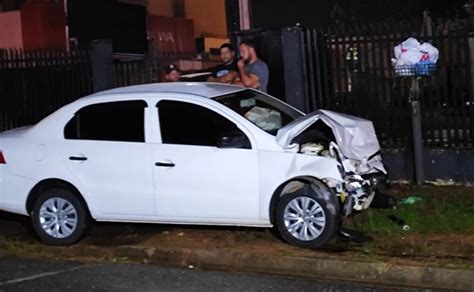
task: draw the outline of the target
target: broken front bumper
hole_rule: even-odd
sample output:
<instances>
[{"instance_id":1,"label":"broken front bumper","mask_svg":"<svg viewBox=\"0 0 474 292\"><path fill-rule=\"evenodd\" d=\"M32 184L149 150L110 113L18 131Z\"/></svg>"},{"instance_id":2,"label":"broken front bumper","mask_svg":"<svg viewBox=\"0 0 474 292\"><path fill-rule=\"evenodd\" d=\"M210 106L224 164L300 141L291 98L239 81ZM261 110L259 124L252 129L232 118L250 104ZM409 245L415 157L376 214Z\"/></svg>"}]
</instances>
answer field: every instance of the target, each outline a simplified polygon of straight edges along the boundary
<instances>
[{"instance_id":1,"label":"broken front bumper","mask_svg":"<svg viewBox=\"0 0 474 292\"><path fill-rule=\"evenodd\" d=\"M359 175L348 175L344 177L344 184L338 192L342 205L341 212L342 216L346 217L361 211L370 207L377 193L378 188L386 183L386 175L380 172L378 173L373 173L361 176Z\"/></svg>"}]
</instances>

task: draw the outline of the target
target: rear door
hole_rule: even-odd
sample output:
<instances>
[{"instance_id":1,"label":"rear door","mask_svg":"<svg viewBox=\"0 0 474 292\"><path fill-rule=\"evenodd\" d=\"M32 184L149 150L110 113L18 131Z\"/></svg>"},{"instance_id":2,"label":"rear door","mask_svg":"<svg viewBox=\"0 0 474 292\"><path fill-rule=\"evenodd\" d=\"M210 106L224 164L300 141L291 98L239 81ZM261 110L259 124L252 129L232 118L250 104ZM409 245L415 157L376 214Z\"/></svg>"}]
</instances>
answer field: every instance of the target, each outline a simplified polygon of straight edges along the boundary
<instances>
[{"instance_id":1,"label":"rear door","mask_svg":"<svg viewBox=\"0 0 474 292\"><path fill-rule=\"evenodd\" d=\"M154 191L150 145L145 143L145 114L146 102L142 100L131 100L127 101L100 103L87 106L78 111L65 127L65 146L63 150L63 158L68 167L86 190L95 210L100 213L105 214L107 219L126 219L127 215L151 216L155 215L154 198Z\"/></svg>"}]
</instances>

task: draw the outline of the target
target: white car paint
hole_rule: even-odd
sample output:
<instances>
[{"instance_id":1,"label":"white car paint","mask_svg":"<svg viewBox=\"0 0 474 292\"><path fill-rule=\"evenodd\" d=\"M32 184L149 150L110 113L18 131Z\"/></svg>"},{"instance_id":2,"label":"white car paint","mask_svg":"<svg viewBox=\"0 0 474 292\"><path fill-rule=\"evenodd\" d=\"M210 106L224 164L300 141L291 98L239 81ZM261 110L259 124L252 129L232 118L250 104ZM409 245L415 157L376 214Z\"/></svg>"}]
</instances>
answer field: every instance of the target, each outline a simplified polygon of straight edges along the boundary
<instances>
[{"instance_id":1,"label":"white car paint","mask_svg":"<svg viewBox=\"0 0 474 292\"><path fill-rule=\"evenodd\" d=\"M30 191L39 183L48 179L60 179L73 185L84 198L94 220L101 221L237 225L248 226L271 226L270 215L270 203L276 189L284 183L296 177L307 176L322 180L344 182L339 169L340 164L336 159L298 153L279 144L275 138L232 110L210 98L243 90L237 86L207 83L175 83L171 84L152 84L114 89L85 97L63 107L34 126L0 133L0 149L5 157L7 164L0 164L0 210L28 215L26 204ZM162 144L156 103L163 99L178 100L199 104L216 112L235 123L250 139L253 149L224 149L213 147ZM69 140L64 139L64 127L77 111L86 106L99 103L128 100L144 100L148 105L145 111L145 143ZM154 167L157 161L173 162L177 166L169 169ZM88 156L88 161L69 161L68 156Z\"/></svg>"}]
</instances>

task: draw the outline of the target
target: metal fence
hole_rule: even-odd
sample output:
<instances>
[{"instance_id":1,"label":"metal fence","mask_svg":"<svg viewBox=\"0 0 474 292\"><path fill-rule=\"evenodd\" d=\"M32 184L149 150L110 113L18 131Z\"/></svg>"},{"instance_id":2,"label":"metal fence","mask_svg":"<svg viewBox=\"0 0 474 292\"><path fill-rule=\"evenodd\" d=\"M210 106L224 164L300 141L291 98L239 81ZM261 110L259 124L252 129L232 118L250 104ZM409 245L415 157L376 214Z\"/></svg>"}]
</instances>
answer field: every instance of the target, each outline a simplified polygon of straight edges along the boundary
<instances>
[{"instance_id":1,"label":"metal fence","mask_svg":"<svg viewBox=\"0 0 474 292\"><path fill-rule=\"evenodd\" d=\"M409 145L411 138L410 110L408 99L410 80L394 76L391 60L393 56L393 47L411 36L431 43L438 48L440 53L437 71L431 76L422 79L421 102L423 121L423 133L425 146L436 148L472 148L474 144L474 99L472 89L474 81L474 34L468 32L435 34L428 38L412 32L402 33L390 33L390 28L384 31L376 29L365 33L349 32L320 32L314 29L304 29L304 38L306 81L306 95L311 97L308 105L310 109L323 108L339 111L371 119L374 123L380 139L385 148L397 148Z\"/></svg>"},{"instance_id":2,"label":"metal fence","mask_svg":"<svg viewBox=\"0 0 474 292\"><path fill-rule=\"evenodd\" d=\"M34 50L0 50L0 132L22 126L34 124L64 105L89 94L93 93L93 87L92 66L90 52L84 51L56 51ZM114 61L113 80L113 87L150 83L163 81L162 70L165 65L172 63L178 65L183 71L198 71L217 65L214 61L199 60L189 55L185 56L169 54L152 58L140 56L132 61L122 61L119 57Z\"/></svg>"},{"instance_id":3,"label":"metal fence","mask_svg":"<svg viewBox=\"0 0 474 292\"><path fill-rule=\"evenodd\" d=\"M163 68L170 63L175 65L184 72L193 72L202 71L215 66L220 63L218 61L202 60L190 57L189 56L184 58L173 56L159 56L161 57L147 58L142 60L123 62L119 61L114 63L114 83L116 87L150 83L159 82L164 82Z\"/></svg>"},{"instance_id":4,"label":"metal fence","mask_svg":"<svg viewBox=\"0 0 474 292\"><path fill-rule=\"evenodd\" d=\"M421 92L421 109L423 116L423 133L425 146L433 148L474 148L474 98L472 89L474 82L474 34L470 32L450 32L422 38L415 33L391 33L386 31L360 32L320 32L314 29L303 29L306 88L309 110L324 108L364 117L373 120L382 145L386 148L396 148L409 146L411 141L410 107L408 101L409 79L395 77L392 70L393 47L411 35L436 45L440 52L437 71L432 76L423 78ZM90 53L81 51L66 52L3 50L0 54L0 131L35 123L61 106L93 92ZM216 62L181 56L153 56L126 62L115 60L113 73L115 87L163 81L162 70L165 65L172 63L178 65L183 71L199 71L215 66Z\"/></svg>"},{"instance_id":5,"label":"metal fence","mask_svg":"<svg viewBox=\"0 0 474 292\"><path fill-rule=\"evenodd\" d=\"M0 55L0 131L6 130L35 123L62 106L80 97L92 93L92 80L90 70L90 57L88 52L80 51L73 51L69 52L36 50L25 51L17 50L1 50Z\"/></svg>"}]
</instances>

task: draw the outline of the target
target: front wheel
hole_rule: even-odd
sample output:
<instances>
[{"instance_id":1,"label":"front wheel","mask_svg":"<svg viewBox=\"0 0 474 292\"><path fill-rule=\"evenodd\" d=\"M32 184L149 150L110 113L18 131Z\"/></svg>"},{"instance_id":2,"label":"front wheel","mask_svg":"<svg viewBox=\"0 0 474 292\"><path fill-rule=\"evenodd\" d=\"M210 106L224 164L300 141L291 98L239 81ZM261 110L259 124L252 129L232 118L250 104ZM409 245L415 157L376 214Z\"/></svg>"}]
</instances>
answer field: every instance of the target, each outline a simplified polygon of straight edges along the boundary
<instances>
[{"instance_id":1,"label":"front wheel","mask_svg":"<svg viewBox=\"0 0 474 292\"><path fill-rule=\"evenodd\" d=\"M316 249L327 243L334 235L338 230L340 218L336 208L326 199L318 193L308 185L293 193L285 195L279 200L276 211L276 226L282 238L288 242L297 246Z\"/></svg>"},{"instance_id":2,"label":"front wheel","mask_svg":"<svg viewBox=\"0 0 474 292\"><path fill-rule=\"evenodd\" d=\"M68 189L64 188L57 188L44 191L35 202L31 216L32 224L34 229L40 240L49 245L70 245L80 240L85 233L89 224L89 214L84 203L72 192Z\"/></svg>"}]
</instances>

